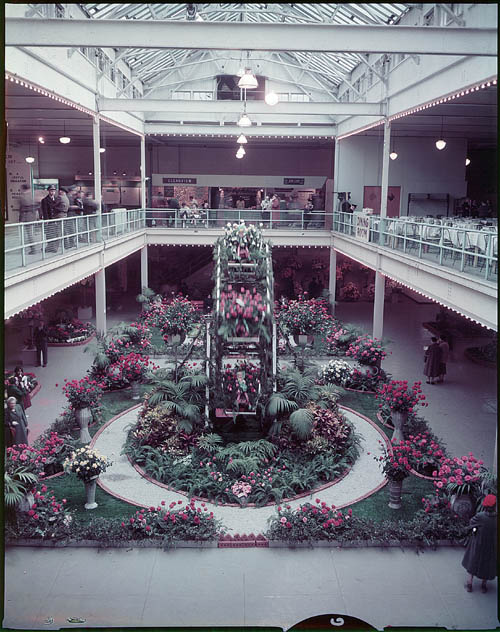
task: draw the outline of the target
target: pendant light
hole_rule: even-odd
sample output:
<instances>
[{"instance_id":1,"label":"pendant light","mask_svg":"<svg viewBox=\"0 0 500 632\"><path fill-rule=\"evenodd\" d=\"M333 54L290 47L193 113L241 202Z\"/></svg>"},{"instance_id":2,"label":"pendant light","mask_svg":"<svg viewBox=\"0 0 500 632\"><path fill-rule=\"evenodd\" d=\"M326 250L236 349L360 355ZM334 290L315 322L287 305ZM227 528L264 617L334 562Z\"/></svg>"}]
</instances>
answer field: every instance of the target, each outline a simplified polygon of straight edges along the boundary
<instances>
[{"instance_id":1,"label":"pendant light","mask_svg":"<svg viewBox=\"0 0 500 632\"><path fill-rule=\"evenodd\" d=\"M441 117L441 129L440 138L436 141L435 145L438 150L443 150L446 146L446 141L443 140L443 117Z\"/></svg>"},{"instance_id":2,"label":"pendant light","mask_svg":"<svg viewBox=\"0 0 500 632\"><path fill-rule=\"evenodd\" d=\"M242 145L241 144L237 152L236 153L236 158L240 159L243 158L246 153L246 152Z\"/></svg>"},{"instance_id":3,"label":"pendant light","mask_svg":"<svg viewBox=\"0 0 500 632\"><path fill-rule=\"evenodd\" d=\"M471 160L467 157L465 161L465 166L469 166L471 162Z\"/></svg>"},{"instance_id":4,"label":"pendant light","mask_svg":"<svg viewBox=\"0 0 500 632\"><path fill-rule=\"evenodd\" d=\"M35 160L35 158L31 156L29 156L25 158L25 161L30 164L32 164Z\"/></svg>"},{"instance_id":5,"label":"pendant light","mask_svg":"<svg viewBox=\"0 0 500 632\"><path fill-rule=\"evenodd\" d=\"M246 112L246 100L244 103L244 110L237 123L238 127L249 127L253 124L252 123Z\"/></svg>"},{"instance_id":6,"label":"pendant light","mask_svg":"<svg viewBox=\"0 0 500 632\"><path fill-rule=\"evenodd\" d=\"M277 104L279 100L279 99L278 95L273 91L271 91L265 94L265 101L267 105L273 106Z\"/></svg>"},{"instance_id":7,"label":"pendant light","mask_svg":"<svg viewBox=\"0 0 500 632\"><path fill-rule=\"evenodd\" d=\"M71 139L70 137L66 136L65 127L65 122L63 123L64 135L59 138L59 142L63 144L67 144L70 143Z\"/></svg>"},{"instance_id":8,"label":"pendant light","mask_svg":"<svg viewBox=\"0 0 500 632\"><path fill-rule=\"evenodd\" d=\"M237 140L237 143L240 144L245 144L248 142L247 139L244 134L240 134L240 135Z\"/></svg>"},{"instance_id":9,"label":"pendant light","mask_svg":"<svg viewBox=\"0 0 500 632\"><path fill-rule=\"evenodd\" d=\"M243 76L239 79L238 83L238 87L242 89L255 89L259 86L256 77L252 72L250 68L245 68Z\"/></svg>"}]
</instances>

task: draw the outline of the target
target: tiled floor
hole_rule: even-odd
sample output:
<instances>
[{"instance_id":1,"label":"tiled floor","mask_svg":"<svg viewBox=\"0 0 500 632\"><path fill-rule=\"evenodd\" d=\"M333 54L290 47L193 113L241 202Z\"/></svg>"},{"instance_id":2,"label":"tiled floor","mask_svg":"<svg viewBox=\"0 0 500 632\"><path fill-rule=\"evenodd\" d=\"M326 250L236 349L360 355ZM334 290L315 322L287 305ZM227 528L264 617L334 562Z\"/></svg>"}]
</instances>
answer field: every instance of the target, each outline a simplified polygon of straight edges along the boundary
<instances>
[{"instance_id":1,"label":"tiled floor","mask_svg":"<svg viewBox=\"0 0 500 632\"><path fill-rule=\"evenodd\" d=\"M5 608L4 627L19 629L54 629L68 626L67 617L81 617L87 620L83 627L259 625L288 627L310 616L326 613L356 616L380 629L386 625L444 627L451 629L492 629L498 625L496 581L487 594L464 592L464 572L460 564L464 550L444 548L416 555L414 551L395 549L254 549L160 550L30 549L12 548L5 553ZM424 414L437 434L444 439L451 453L459 455L471 451L491 466L496 433L496 371L475 365L464 358L463 349L458 345L448 366L447 381L441 385L423 387L430 403ZM384 368L398 379L422 379L423 347L430 339L421 322L434 319L438 307L405 299L399 305L385 304L385 337L392 352L384 362ZM63 407L64 399L60 388L64 377L82 377L91 362L91 356L80 348L50 348L49 367L36 370L43 386L29 410L32 437L48 426ZM371 330L371 306L367 303L345 303L337 306L338 317ZM108 325L133 318L133 313L108 314ZM465 340L461 347L474 345ZM54 624L44 623L53 616Z\"/></svg>"}]
</instances>

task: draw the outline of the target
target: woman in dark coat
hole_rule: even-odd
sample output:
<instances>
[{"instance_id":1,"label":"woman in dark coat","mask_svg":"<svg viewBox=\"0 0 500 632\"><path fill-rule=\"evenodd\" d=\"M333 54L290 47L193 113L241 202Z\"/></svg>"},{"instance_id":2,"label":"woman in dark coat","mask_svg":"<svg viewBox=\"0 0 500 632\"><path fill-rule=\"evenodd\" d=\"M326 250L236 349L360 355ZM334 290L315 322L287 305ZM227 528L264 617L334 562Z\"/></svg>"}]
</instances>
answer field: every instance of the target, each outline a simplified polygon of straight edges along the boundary
<instances>
[{"instance_id":1,"label":"woman in dark coat","mask_svg":"<svg viewBox=\"0 0 500 632\"><path fill-rule=\"evenodd\" d=\"M438 343L438 339L435 337L431 337L431 344L427 349L424 356L424 374L427 378L427 384L434 384L433 380L440 375L441 353L441 349Z\"/></svg>"},{"instance_id":2,"label":"woman in dark coat","mask_svg":"<svg viewBox=\"0 0 500 632\"><path fill-rule=\"evenodd\" d=\"M11 445L18 444L28 444L28 425L25 413L21 406L16 401L16 397L9 397L7 400L7 407L4 412L4 423L6 431L6 439L8 435L7 428L13 438L12 437Z\"/></svg>"},{"instance_id":3,"label":"woman in dark coat","mask_svg":"<svg viewBox=\"0 0 500 632\"><path fill-rule=\"evenodd\" d=\"M471 520L469 524L471 532L464 557L462 561L462 565L470 575L465 587L468 592L472 592L472 584L474 575L482 580L481 589L483 593L487 592L487 580L492 580L497 576L496 525L496 496L489 494L483 500L483 510L477 513Z\"/></svg>"},{"instance_id":4,"label":"woman in dark coat","mask_svg":"<svg viewBox=\"0 0 500 632\"><path fill-rule=\"evenodd\" d=\"M17 382L16 377L9 377L8 384L6 389L8 397L14 397L19 405L24 409L24 405L23 400L26 393L25 389L22 388Z\"/></svg>"}]
</instances>

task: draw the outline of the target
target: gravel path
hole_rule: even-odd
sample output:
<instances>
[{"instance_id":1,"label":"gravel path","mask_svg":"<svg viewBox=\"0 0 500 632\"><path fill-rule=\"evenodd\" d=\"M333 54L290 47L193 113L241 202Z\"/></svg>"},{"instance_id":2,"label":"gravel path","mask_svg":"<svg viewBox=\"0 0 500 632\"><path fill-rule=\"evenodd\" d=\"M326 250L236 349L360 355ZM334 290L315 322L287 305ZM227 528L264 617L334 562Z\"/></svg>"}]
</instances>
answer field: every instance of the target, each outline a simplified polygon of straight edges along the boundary
<instances>
[{"instance_id":1,"label":"gravel path","mask_svg":"<svg viewBox=\"0 0 500 632\"><path fill-rule=\"evenodd\" d=\"M99 478L99 485L110 494L134 505L146 507L157 507L163 499L167 503L187 499L184 495L164 488L145 479L133 467L126 456L121 454L128 426L136 422L138 407L134 407L110 421L93 438L91 445L112 460L113 464ZM286 503L294 507L318 497L329 504L334 504L339 508L356 502L375 492L385 484L385 479L372 455L380 451L379 440L384 440L384 435L364 417L354 411L340 407L348 419L353 423L355 430L361 437L360 456L348 474L341 480L318 492ZM257 534L266 530L268 518L275 513L275 507L248 508L224 506L207 503L207 507L221 520L226 528L233 533L253 533Z\"/></svg>"}]
</instances>

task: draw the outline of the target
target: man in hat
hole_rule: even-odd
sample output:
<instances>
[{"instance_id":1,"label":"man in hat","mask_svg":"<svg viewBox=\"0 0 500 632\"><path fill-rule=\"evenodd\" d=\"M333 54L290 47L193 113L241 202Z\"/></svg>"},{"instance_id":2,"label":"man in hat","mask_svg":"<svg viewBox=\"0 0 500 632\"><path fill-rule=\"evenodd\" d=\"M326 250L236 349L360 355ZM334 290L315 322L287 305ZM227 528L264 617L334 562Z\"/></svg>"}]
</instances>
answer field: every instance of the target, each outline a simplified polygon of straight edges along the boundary
<instances>
[{"instance_id":1,"label":"man in hat","mask_svg":"<svg viewBox=\"0 0 500 632\"><path fill-rule=\"evenodd\" d=\"M46 240L53 239L55 236L56 230L55 222L49 221L50 220L54 219L54 215L56 202L56 188L53 184L48 186L48 195L41 200L41 219L48 221L48 223L45 230ZM57 245L55 241L50 241L46 247L46 251L54 251L57 249Z\"/></svg>"},{"instance_id":2,"label":"man in hat","mask_svg":"<svg viewBox=\"0 0 500 632\"><path fill-rule=\"evenodd\" d=\"M69 208L69 200L67 194L67 189L61 186L56 200L54 211L54 219L64 220L67 217ZM65 235L68 231L68 228L63 221L56 223L56 237L60 237L63 232L63 225ZM64 239L64 247L69 248L69 239ZM56 244L55 250L57 251L61 243L60 239Z\"/></svg>"}]
</instances>

